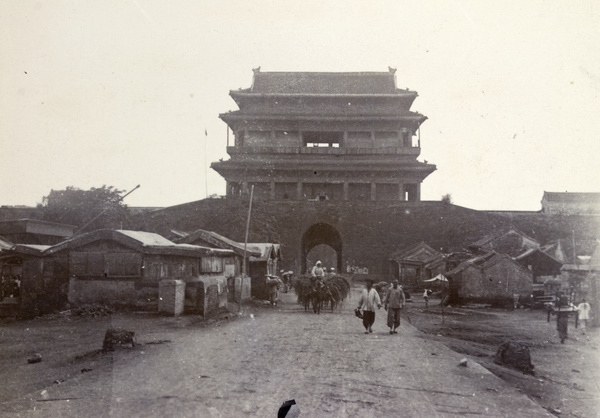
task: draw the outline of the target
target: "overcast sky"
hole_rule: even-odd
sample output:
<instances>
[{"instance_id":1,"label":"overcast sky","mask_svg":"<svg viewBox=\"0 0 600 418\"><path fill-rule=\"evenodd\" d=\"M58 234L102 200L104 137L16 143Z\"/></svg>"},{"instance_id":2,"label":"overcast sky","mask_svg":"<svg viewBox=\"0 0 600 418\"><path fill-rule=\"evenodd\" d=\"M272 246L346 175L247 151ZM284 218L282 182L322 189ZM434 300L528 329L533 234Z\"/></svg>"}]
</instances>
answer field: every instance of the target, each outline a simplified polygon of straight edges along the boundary
<instances>
[{"instance_id":1,"label":"overcast sky","mask_svg":"<svg viewBox=\"0 0 600 418\"><path fill-rule=\"evenodd\" d=\"M451 193L455 204L475 209L539 210L543 191L599 192L600 122L600 4L596 1L441 1L419 2L389 1L178 1L148 0L56 1L2 0L0 8L0 205L35 205L52 189L100 187L105 184L129 191L138 184L142 186L124 200L129 206L170 206L225 193L225 181L207 166L226 155L226 126L217 115L237 108L228 91L251 86L252 68L260 66L263 71L385 71L395 66L398 86L419 92L412 108L430 118L421 126L421 159L437 165L437 170L422 183L422 200L439 200L443 194Z\"/></svg>"}]
</instances>

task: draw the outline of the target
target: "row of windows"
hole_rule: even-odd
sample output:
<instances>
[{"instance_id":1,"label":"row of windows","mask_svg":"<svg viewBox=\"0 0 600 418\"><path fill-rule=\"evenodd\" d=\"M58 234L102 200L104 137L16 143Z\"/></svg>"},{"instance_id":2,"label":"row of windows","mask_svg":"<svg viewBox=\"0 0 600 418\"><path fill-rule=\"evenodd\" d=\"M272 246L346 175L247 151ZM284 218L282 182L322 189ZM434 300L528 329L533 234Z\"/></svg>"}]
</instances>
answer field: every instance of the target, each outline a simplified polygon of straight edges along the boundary
<instances>
[{"instance_id":1,"label":"row of windows","mask_svg":"<svg viewBox=\"0 0 600 418\"><path fill-rule=\"evenodd\" d=\"M288 141L301 141L303 146L308 147L340 147L345 140L350 145L373 140L378 141L390 141L390 145L411 146L410 132L408 130L396 131L345 131L346 139L343 131L304 131L301 133L298 131L283 131L279 130L273 131L250 130L237 132L236 139L238 146L251 145L266 145L271 143L273 136L277 142Z\"/></svg>"}]
</instances>

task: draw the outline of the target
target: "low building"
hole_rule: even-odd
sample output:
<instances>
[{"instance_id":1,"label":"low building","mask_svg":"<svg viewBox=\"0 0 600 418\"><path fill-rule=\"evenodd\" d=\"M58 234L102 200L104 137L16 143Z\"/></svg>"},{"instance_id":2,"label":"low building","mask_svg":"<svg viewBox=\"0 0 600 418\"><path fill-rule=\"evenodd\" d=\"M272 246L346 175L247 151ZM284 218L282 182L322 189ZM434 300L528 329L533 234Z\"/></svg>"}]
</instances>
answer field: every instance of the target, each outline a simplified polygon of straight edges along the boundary
<instances>
[{"instance_id":1,"label":"low building","mask_svg":"<svg viewBox=\"0 0 600 418\"><path fill-rule=\"evenodd\" d=\"M542 213L550 214L571 215L596 215L600 214L600 193L593 193L547 192L545 191L541 201L542 209Z\"/></svg>"},{"instance_id":2,"label":"low building","mask_svg":"<svg viewBox=\"0 0 600 418\"><path fill-rule=\"evenodd\" d=\"M441 273L445 273L445 266L444 255L423 242L404 248L391 254L389 258L392 267L393 274L400 282L400 284L409 289L421 288L424 280L430 279Z\"/></svg>"},{"instance_id":3,"label":"low building","mask_svg":"<svg viewBox=\"0 0 600 418\"><path fill-rule=\"evenodd\" d=\"M229 289L227 285L229 276L233 279L238 272L239 259L233 251L185 244L176 244L157 234L137 231L117 230L99 230L80 235L53 246L17 245L2 257L14 257L21 266L22 283L21 288L21 309L28 313L41 313L60 308L68 302L75 305L98 303L113 305L125 305L154 310L158 307L159 285L162 280L179 280L185 283L185 307L188 312L214 312L214 307L206 306L208 288L214 286L217 296L209 303L216 303L218 308L226 305Z\"/></svg>"},{"instance_id":4,"label":"low building","mask_svg":"<svg viewBox=\"0 0 600 418\"><path fill-rule=\"evenodd\" d=\"M533 284L542 284L547 280L556 280L558 276L560 276L563 263L558 260L547 253L538 248L531 249L527 249L514 259L532 272Z\"/></svg>"},{"instance_id":5,"label":"low building","mask_svg":"<svg viewBox=\"0 0 600 418\"><path fill-rule=\"evenodd\" d=\"M463 303L467 302L486 303L498 306L513 306L515 298L528 298L531 293L533 281L531 271L527 269L507 255L491 251L486 254L464 261L457 267L446 274L449 281L451 303Z\"/></svg>"}]
</instances>

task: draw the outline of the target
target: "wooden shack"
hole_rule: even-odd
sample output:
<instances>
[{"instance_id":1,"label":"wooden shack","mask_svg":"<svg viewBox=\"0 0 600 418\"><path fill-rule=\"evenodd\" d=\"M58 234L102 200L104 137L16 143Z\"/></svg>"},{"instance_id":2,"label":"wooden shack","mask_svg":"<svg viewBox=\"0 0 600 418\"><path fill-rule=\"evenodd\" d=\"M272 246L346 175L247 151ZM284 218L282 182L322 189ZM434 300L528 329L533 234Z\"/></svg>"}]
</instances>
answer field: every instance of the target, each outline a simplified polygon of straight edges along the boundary
<instances>
[{"instance_id":1,"label":"wooden shack","mask_svg":"<svg viewBox=\"0 0 600 418\"><path fill-rule=\"evenodd\" d=\"M252 297L257 299L268 300L268 290L266 284L266 274L278 275L281 262L281 245L272 243L249 243L246 245L232 240L212 231L199 229L175 240L175 242L207 246L214 248L230 249L241 257L240 263L243 262L243 257L246 256L247 268L247 274L250 278L250 284L248 287L244 286L244 296L248 290ZM237 268L241 268L241 263Z\"/></svg>"},{"instance_id":2,"label":"wooden shack","mask_svg":"<svg viewBox=\"0 0 600 418\"><path fill-rule=\"evenodd\" d=\"M228 272L235 272L236 255L231 251L184 244L176 244L157 234L138 231L116 230L98 230L80 235L56 245L47 248L37 254L29 255L27 262L32 264L34 258L38 258L43 267L30 274L23 271L23 282L32 283L32 292L27 288L23 287L23 293L28 292L33 299L39 300L39 289L43 289L47 298L61 298L74 305L98 303L113 305L124 305L153 310L158 308L159 284L162 279L178 279L190 284L185 289L186 305L193 311L198 311L198 287L205 288L202 278L222 277L225 282ZM57 293L48 294L46 281L51 278L50 283L55 283L54 288L61 290ZM226 296L228 290L225 285L218 290ZM41 276L44 284L39 284Z\"/></svg>"}]
</instances>

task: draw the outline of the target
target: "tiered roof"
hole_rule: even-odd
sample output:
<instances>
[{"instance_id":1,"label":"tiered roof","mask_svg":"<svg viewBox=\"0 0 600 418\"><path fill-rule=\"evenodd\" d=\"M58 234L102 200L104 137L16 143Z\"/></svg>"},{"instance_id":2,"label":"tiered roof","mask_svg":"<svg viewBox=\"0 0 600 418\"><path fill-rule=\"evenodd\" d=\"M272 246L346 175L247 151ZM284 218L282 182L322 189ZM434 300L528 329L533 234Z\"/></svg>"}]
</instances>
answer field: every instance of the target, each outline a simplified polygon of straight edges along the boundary
<instances>
[{"instance_id":1,"label":"tiered roof","mask_svg":"<svg viewBox=\"0 0 600 418\"><path fill-rule=\"evenodd\" d=\"M263 72L255 71L253 86L244 92L271 94L315 94L320 95L324 94L347 95L407 95L416 96L417 92L397 89L394 74L389 72Z\"/></svg>"}]
</instances>

